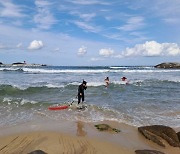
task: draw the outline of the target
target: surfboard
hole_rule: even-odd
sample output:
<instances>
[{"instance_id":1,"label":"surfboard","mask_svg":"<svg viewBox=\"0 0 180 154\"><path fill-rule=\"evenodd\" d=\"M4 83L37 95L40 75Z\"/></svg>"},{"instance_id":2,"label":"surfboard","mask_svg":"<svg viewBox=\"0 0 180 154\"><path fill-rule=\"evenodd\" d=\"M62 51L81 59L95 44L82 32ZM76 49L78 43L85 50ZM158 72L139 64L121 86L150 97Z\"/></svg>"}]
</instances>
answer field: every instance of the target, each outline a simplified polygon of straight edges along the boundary
<instances>
[{"instance_id":1,"label":"surfboard","mask_svg":"<svg viewBox=\"0 0 180 154\"><path fill-rule=\"evenodd\" d=\"M50 110L61 110L66 109L70 106L66 105L62 105L64 106L51 106L47 108Z\"/></svg>"}]
</instances>

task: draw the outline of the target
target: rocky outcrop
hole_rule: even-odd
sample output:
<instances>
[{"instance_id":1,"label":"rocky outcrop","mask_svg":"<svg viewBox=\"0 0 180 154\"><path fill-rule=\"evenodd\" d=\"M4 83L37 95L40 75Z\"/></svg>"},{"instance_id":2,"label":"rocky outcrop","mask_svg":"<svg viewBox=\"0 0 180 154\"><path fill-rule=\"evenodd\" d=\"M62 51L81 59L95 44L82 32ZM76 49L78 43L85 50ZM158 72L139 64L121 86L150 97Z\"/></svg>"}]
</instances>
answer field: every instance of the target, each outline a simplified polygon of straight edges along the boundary
<instances>
[{"instance_id":1,"label":"rocky outcrop","mask_svg":"<svg viewBox=\"0 0 180 154\"><path fill-rule=\"evenodd\" d=\"M177 133L177 135L180 143L180 132Z\"/></svg>"},{"instance_id":2,"label":"rocky outcrop","mask_svg":"<svg viewBox=\"0 0 180 154\"><path fill-rule=\"evenodd\" d=\"M37 150L33 151L27 154L48 154L44 152L45 151L40 150Z\"/></svg>"},{"instance_id":3,"label":"rocky outcrop","mask_svg":"<svg viewBox=\"0 0 180 154\"><path fill-rule=\"evenodd\" d=\"M170 69L180 69L180 63L175 63L171 62L169 63L162 63L155 66L153 67L157 68Z\"/></svg>"},{"instance_id":4,"label":"rocky outcrop","mask_svg":"<svg viewBox=\"0 0 180 154\"><path fill-rule=\"evenodd\" d=\"M153 150L136 150L135 153L138 154L166 154L164 153L159 151Z\"/></svg>"},{"instance_id":5,"label":"rocky outcrop","mask_svg":"<svg viewBox=\"0 0 180 154\"><path fill-rule=\"evenodd\" d=\"M12 64L13 65L21 65L25 63L17 62Z\"/></svg>"},{"instance_id":6,"label":"rocky outcrop","mask_svg":"<svg viewBox=\"0 0 180 154\"><path fill-rule=\"evenodd\" d=\"M142 134L148 139L156 143L161 146L165 147L164 140L168 142L171 146L176 147L180 147L180 143L178 137L178 136L175 131L171 128L167 126L159 125L151 125L153 126L148 126L140 127L139 126L138 131Z\"/></svg>"},{"instance_id":7,"label":"rocky outcrop","mask_svg":"<svg viewBox=\"0 0 180 154\"><path fill-rule=\"evenodd\" d=\"M2 61L1 63L0 61L0 65L3 65Z\"/></svg>"},{"instance_id":8,"label":"rocky outcrop","mask_svg":"<svg viewBox=\"0 0 180 154\"><path fill-rule=\"evenodd\" d=\"M112 131L118 133L121 131L115 128L112 128L112 127L106 124L99 124L94 126L96 127L96 128L101 131Z\"/></svg>"}]
</instances>

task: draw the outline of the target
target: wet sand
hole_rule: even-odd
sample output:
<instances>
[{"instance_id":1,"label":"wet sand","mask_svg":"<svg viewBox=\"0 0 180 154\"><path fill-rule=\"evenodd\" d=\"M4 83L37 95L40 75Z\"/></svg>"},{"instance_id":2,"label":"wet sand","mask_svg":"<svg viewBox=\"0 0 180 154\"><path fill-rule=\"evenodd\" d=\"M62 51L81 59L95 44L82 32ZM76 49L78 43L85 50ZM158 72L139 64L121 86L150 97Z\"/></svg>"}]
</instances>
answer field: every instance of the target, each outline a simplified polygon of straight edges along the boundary
<instances>
[{"instance_id":1,"label":"wet sand","mask_svg":"<svg viewBox=\"0 0 180 154\"><path fill-rule=\"evenodd\" d=\"M18 153L26 154L31 152L35 150L42 150L49 154L59 154L63 153L74 154L110 154L134 154L136 150L144 150L142 149L157 150L163 152L167 154L180 154L180 148L176 148L168 146L165 149L146 139L138 132L137 128L125 124L107 121L97 123L104 123L111 125L112 127L120 129L122 131L119 133L114 133L109 131L101 132L94 127L94 124L98 124L96 123L86 123L78 121L74 122L61 122L57 123L57 121L41 121L41 123L37 122L32 123L27 123L12 127L0 128L0 154L20 154ZM180 131L180 129L176 130Z\"/></svg>"}]
</instances>

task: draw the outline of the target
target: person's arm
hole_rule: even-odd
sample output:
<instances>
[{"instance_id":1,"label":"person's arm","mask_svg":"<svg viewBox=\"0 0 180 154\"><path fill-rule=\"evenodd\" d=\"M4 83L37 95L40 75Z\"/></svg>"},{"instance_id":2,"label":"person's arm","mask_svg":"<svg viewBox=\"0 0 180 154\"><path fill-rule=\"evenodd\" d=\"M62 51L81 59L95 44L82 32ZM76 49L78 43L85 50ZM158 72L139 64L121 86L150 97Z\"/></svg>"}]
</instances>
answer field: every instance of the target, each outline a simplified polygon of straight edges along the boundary
<instances>
[{"instance_id":1,"label":"person's arm","mask_svg":"<svg viewBox=\"0 0 180 154\"><path fill-rule=\"evenodd\" d=\"M81 96L83 92L83 88L81 84L78 89L78 92Z\"/></svg>"}]
</instances>

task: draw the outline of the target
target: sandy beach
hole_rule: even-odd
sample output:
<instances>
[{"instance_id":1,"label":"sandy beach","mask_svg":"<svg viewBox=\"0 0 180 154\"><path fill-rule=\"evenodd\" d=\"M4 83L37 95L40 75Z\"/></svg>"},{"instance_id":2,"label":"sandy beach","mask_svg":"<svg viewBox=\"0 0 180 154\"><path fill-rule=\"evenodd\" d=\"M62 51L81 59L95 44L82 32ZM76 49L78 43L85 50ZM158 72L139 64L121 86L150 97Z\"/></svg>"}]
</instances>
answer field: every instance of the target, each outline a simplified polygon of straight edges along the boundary
<instances>
[{"instance_id":1,"label":"sandy beach","mask_svg":"<svg viewBox=\"0 0 180 154\"><path fill-rule=\"evenodd\" d=\"M112 127L120 129L122 131L120 133L116 133L108 131L101 132L94 127L94 124L98 124L96 123L84 123L79 121L73 122L61 122L57 124L55 121L51 122L44 121L41 123L28 123L8 128L8 127L0 129L0 153L5 154L26 154L36 150L41 150L49 154L59 154L63 153L74 154L91 154L134 154L136 150L144 150L142 149L157 150L163 152L167 154L179 154L180 150L179 148L175 148L167 145L167 147L163 148L150 141L145 139L139 132L138 134L137 128L125 124L113 122L106 121L98 123L106 123L112 126Z\"/></svg>"},{"instance_id":2,"label":"sandy beach","mask_svg":"<svg viewBox=\"0 0 180 154\"><path fill-rule=\"evenodd\" d=\"M0 0L0 154L180 154L180 27L180 0Z\"/></svg>"}]
</instances>

